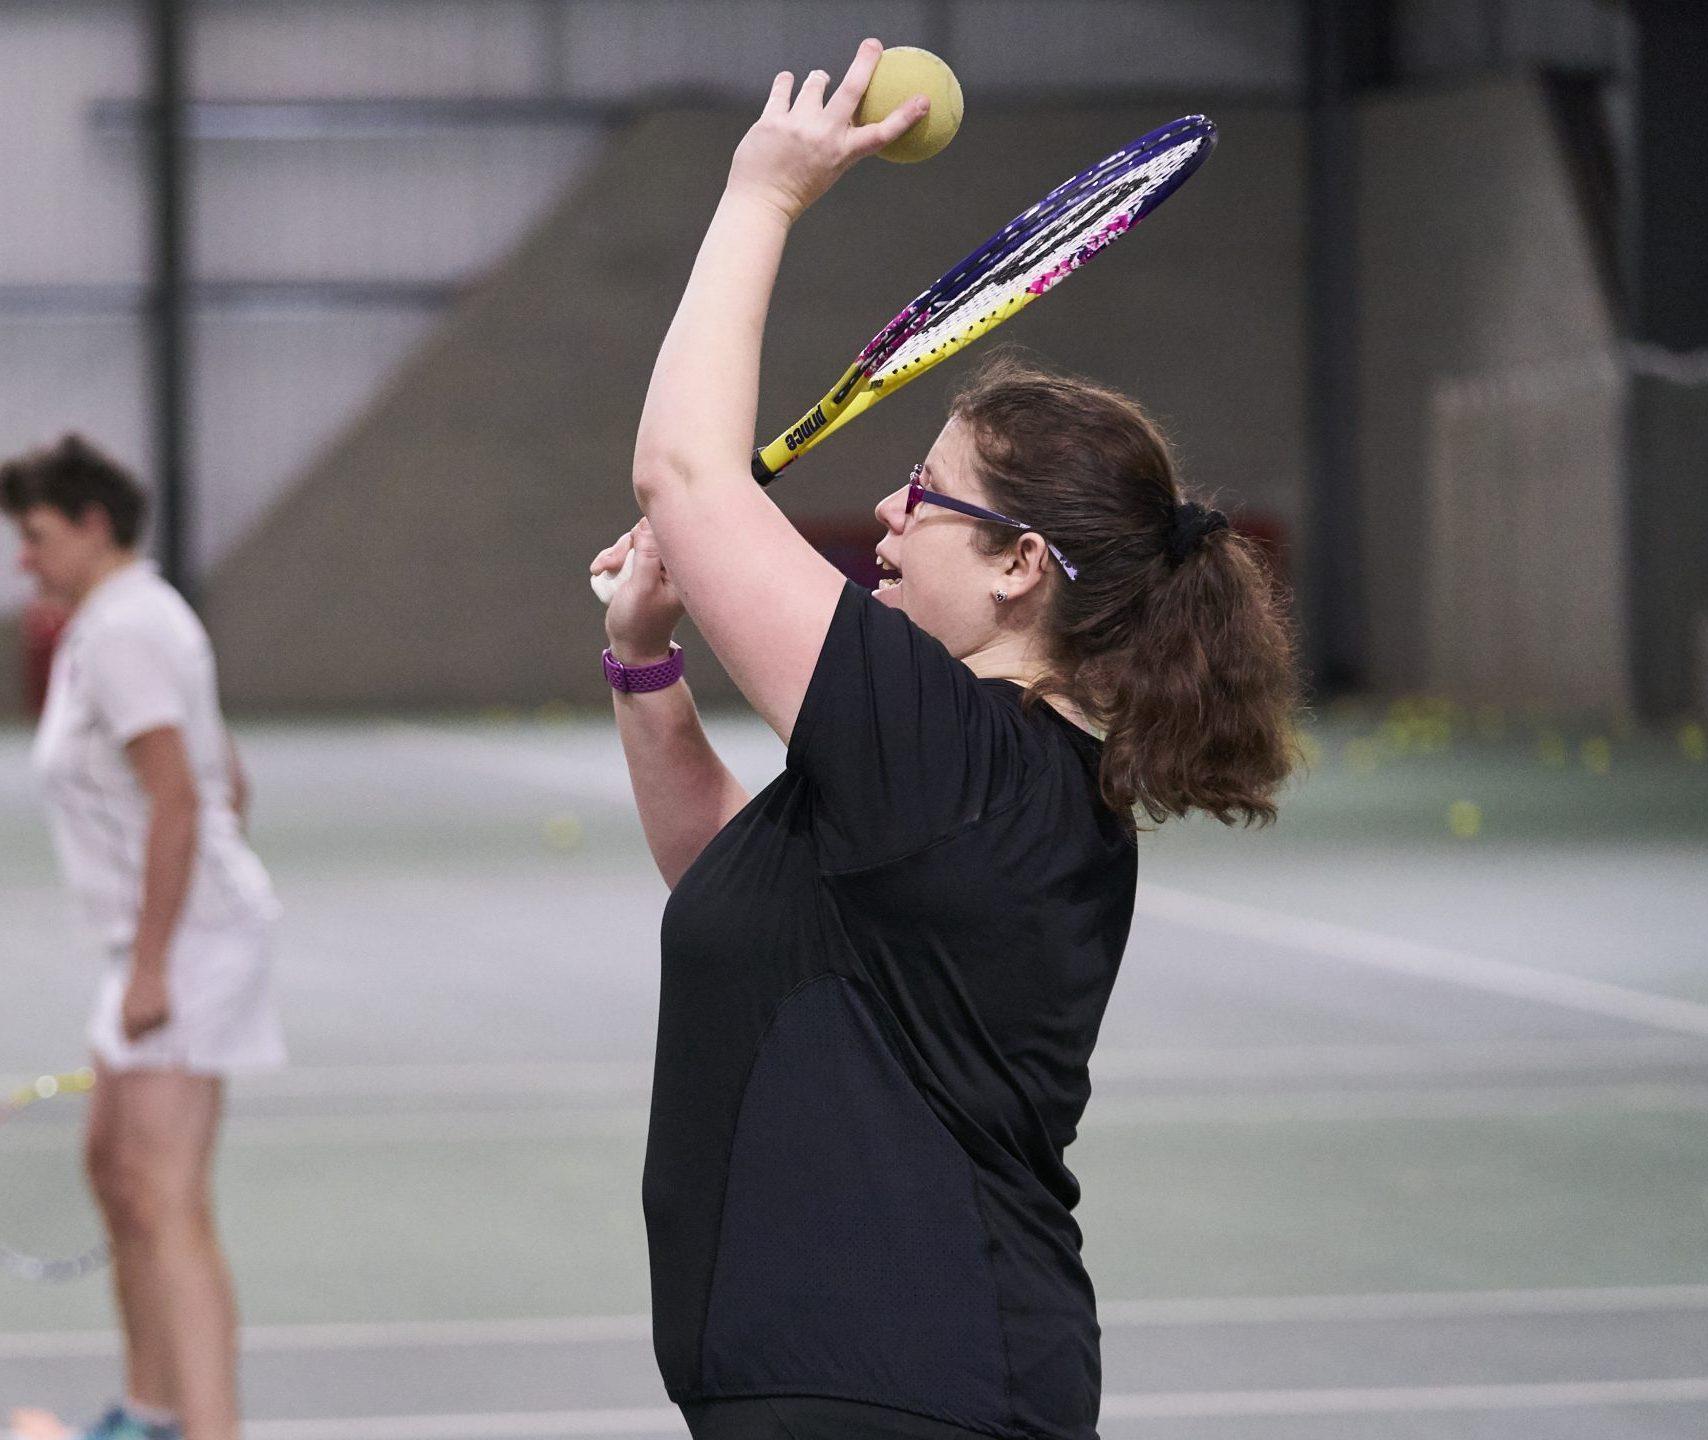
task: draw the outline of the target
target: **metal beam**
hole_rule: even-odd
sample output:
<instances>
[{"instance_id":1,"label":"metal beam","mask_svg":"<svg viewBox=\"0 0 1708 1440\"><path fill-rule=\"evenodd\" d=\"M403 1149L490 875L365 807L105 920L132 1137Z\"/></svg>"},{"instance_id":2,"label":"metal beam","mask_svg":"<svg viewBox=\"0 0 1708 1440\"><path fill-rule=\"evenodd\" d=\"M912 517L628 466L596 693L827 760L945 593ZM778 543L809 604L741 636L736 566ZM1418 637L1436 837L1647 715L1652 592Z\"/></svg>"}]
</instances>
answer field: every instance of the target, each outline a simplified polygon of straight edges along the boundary
<instances>
[{"instance_id":1,"label":"metal beam","mask_svg":"<svg viewBox=\"0 0 1708 1440\"><path fill-rule=\"evenodd\" d=\"M1631 319L1638 353L1646 362L1633 378L1627 440L1627 563L1632 668L1637 704L1652 719L1689 711L1708 714L1708 572L1703 563L1703 537L1708 534L1708 487L1702 483L1702 455L1708 448L1708 384L1702 379L1708 356L1708 269L1703 262L1703 236L1708 227L1708 98L1701 79L1708 64L1708 13L1698 0L1634 0L1638 39L1636 171L1631 191Z\"/></svg>"},{"instance_id":2,"label":"metal beam","mask_svg":"<svg viewBox=\"0 0 1708 1440\"><path fill-rule=\"evenodd\" d=\"M455 281L277 280L198 280L187 285L189 306L196 317L209 313L248 313L332 314L358 310L439 312L457 300L469 287ZM120 319L152 314L153 287L145 284L91 282L50 284L0 284L0 318L87 319Z\"/></svg>"},{"instance_id":3,"label":"metal beam","mask_svg":"<svg viewBox=\"0 0 1708 1440\"><path fill-rule=\"evenodd\" d=\"M1356 404L1355 185L1347 0L1307 0L1306 48L1307 82L1305 205L1306 430L1308 463L1307 509L1298 598L1307 669L1318 694L1355 687L1363 677L1355 411Z\"/></svg>"},{"instance_id":4,"label":"metal beam","mask_svg":"<svg viewBox=\"0 0 1708 1440\"><path fill-rule=\"evenodd\" d=\"M186 0L148 0L147 14L150 79L148 142L151 220L151 275L147 310L156 479L157 547L164 577L193 601L196 585L193 570L193 496L190 473L190 375L186 227L186 174L182 120L186 87Z\"/></svg>"},{"instance_id":5,"label":"metal beam","mask_svg":"<svg viewBox=\"0 0 1708 1440\"><path fill-rule=\"evenodd\" d=\"M634 103L536 96L497 97L347 98L289 101L198 100L184 102L181 119L182 134L194 140L308 140L354 138L405 138L432 132L501 129L600 127L621 123L637 113ZM104 99L93 102L89 113L95 132L127 137L149 122L153 105L124 99Z\"/></svg>"}]
</instances>

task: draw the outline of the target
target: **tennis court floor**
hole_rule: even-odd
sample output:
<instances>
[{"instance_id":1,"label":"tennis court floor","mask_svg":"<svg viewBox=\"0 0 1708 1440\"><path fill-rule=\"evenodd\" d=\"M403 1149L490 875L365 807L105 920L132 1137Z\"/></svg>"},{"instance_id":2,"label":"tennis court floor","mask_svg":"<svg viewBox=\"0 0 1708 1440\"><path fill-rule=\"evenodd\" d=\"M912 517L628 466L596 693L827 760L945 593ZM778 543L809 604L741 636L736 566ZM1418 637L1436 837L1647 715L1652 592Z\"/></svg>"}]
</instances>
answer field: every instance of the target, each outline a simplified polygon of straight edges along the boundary
<instances>
[{"instance_id":1,"label":"tennis court floor","mask_svg":"<svg viewBox=\"0 0 1708 1440\"><path fill-rule=\"evenodd\" d=\"M1270 833L1176 826L1142 842L1140 910L1095 1067L1096 1093L1070 1160L1086 1191L1080 1214L1104 1312L1107 1440L1407 1440L1411 1437L1642 1440L1708 1435L1708 773L1699 732L1641 732L1416 705L1333 711L1309 732L1312 767ZM564 712L455 721L245 727L239 736L257 789L256 840L288 905L279 971L296 1065L237 1087L219 1175L222 1209L247 1320L245 1386L251 1440L469 1440L680 1435L651 1363L640 1185L662 887L646 858L609 721ZM76 947L26 770L27 735L0 731L0 1074L74 1065L95 961ZM115 1392L118 1368L101 1281L42 1289L0 1276L0 1406L29 1402L83 1416ZM755 722L722 721L715 736L739 774L759 785L780 765L781 749Z\"/></svg>"}]
</instances>

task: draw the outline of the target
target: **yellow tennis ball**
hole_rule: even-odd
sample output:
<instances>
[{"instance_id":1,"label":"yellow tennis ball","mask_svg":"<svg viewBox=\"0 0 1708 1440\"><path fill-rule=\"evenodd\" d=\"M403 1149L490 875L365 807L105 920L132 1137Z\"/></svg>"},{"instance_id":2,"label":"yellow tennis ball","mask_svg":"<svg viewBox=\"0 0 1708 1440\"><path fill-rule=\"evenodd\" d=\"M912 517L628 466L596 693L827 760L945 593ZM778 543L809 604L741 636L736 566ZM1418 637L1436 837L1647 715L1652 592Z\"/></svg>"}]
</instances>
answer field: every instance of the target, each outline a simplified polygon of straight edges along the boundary
<instances>
[{"instance_id":1,"label":"yellow tennis ball","mask_svg":"<svg viewBox=\"0 0 1708 1440\"><path fill-rule=\"evenodd\" d=\"M1482 828L1483 816L1480 806L1474 802L1466 800L1458 800L1449 807L1448 822L1451 832L1460 839L1471 839L1476 837Z\"/></svg>"},{"instance_id":2,"label":"yellow tennis ball","mask_svg":"<svg viewBox=\"0 0 1708 1440\"><path fill-rule=\"evenodd\" d=\"M913 96L923 94L931 101L928 113L879 153L882 158L901 163L912 163L928 159L944 148L956 134L963 116L963 96L959 82L947 63L931 52L912 46L897 46L884 49L856 112L856 124L876 123Z\"/></svg>"}]
</instances>

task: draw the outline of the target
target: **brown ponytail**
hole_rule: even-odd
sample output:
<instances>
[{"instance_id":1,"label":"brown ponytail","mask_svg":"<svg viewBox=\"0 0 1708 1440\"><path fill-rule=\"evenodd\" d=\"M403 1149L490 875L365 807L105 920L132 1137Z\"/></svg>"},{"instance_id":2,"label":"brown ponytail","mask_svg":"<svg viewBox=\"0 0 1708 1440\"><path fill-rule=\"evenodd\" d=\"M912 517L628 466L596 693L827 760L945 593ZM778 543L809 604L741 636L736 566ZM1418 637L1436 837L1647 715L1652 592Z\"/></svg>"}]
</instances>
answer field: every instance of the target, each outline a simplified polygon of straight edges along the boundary
<instances>
[{"instance_id":1,"label":"brown ponytail","mask_svg":"<svg viewBox=\"0 0 1708 1440\"><path fill-rule=\"evenodd\" d=\"M1275 816L1274 794L1292 765L1290 730L1299 695L1292 637L1282 600L1252 542L1183 498L1165 438L1134 401L1108 388L1042 371L1005 356L990 364L952 404L952 414L969 427L979 461L981 483L994 509L1025 517L1077 564L1079 580L1053 576L1043 618L1052 666L1027 698L1062 697L1106 731L1099 785L1107 804L1136 824L1139 810L1154 824L1199 808L1225 823L1269 823ZM987 554L1013 546L1016 532L989 525L981 537Z\"/></svg>"}]
</instances>

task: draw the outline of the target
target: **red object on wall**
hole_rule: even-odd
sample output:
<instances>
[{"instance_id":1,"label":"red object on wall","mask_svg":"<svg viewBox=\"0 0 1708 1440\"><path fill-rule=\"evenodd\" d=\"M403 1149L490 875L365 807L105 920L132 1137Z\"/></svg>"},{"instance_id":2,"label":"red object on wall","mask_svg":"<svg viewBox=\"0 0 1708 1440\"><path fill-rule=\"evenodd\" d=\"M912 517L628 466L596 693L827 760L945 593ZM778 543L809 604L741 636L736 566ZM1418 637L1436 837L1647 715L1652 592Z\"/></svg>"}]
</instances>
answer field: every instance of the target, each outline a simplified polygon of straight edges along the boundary
<instances>
[{"instance_id":1,"label":"red object on wall","mask_svg":"<svg viewBox=\"0 0 1708 1440\"><path fill-rule=\"evenodd\" d=\"M58 642L70 618L70 612L66 607L47 600L37 599L30 602L23 612L21 632L24 664L23 669L26 710L31 717L39 716L44 705L53 656Z\"/></svg>"},{"instance_id":2,"label":"red object on wall","mask_svg":"<svg viewBox=\"0 0 1708 1440\"><path fill-rule=\"evenodd\" d=\"M1277 588L1285 594L1291 590L1291 559L1288 530L1283 520L1269 512L1236 510L1230 517L1232 528L1252 540L1262 555Z\"/></svg>"}]
</instances>

